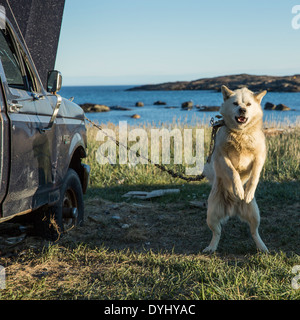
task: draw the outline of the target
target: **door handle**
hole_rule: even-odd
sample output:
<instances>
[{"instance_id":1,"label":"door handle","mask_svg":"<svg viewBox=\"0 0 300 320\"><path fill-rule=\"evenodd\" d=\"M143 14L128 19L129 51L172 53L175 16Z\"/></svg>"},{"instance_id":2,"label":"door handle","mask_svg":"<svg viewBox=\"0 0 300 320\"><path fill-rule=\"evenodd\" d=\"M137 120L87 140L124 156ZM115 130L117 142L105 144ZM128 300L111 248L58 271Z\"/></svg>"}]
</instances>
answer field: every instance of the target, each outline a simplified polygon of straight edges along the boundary
<instances>
[{"instance_id":1,"label":"door handle","mask_svg":"<svg viewBox=\"0 0 300 320\"><path fill-rule=\"evenodd\" d=\"M21 104L12 102L12 103L9 104L9 111L12 112L19 112L22 107L23 109L23 105Z\"/></svg>"}]
</instances>

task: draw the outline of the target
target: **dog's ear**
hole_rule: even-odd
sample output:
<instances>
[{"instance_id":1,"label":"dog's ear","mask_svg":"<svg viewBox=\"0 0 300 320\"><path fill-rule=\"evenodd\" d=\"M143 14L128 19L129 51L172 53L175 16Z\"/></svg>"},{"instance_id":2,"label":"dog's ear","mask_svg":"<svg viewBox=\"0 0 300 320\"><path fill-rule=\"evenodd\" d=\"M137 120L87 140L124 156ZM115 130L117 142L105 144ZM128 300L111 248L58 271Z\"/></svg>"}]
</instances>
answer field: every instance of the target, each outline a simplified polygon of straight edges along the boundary
<instances>
[{"instance_id":1,"label":"dog's ear","mask_svg":"<svg viewBox=\"0 0 300 320\"><path fill-rule=\"evenodd\" d=\"M221 93L222 91L224 101L225 101L231 96L235 93L224 85L222 85L221 89Z\"/></svg>"},{"instance_id":2,"label":"dog's ear","mask_svg":"<svg viewBox=\"0 0 300 320\"><path fill-rule=\"evenodd\" d=\"M255 94L254 93L254 97L259 104L261 103L263 97L266 95L267 91L265 90L259 93Z\"/></svg>"}]
</instances>

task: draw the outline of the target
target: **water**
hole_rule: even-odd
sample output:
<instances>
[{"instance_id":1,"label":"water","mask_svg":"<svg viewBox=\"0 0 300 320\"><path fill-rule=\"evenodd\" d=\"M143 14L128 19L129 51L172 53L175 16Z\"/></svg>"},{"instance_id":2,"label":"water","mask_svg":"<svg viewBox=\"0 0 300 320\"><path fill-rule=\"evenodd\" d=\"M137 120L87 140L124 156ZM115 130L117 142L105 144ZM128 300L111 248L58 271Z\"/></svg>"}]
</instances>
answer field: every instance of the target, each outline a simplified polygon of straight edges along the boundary
<instances>
[{"instance_id":1,"label":"water","mask_svg":"<svg viewBox=\"0 0 300 320\"><path fill-rule=\"evenodd\" d=\"M130 111L113 110L109 112L97 113L87 113L86 116L91 119L104 124L109 122L117 124L121 121L126 121L130 124L139 124L148 123L158 125L162 123L172 123L173 121L194 124L201 122L208 123L210 118L218 114L218 112L200 112L196 107L189 111L181 109L181 103L192 100L195 105L220 106L223 100L221 92L208 91L125 91L133 86L86 86L84 87L63 87L59 93L66 98L74 97L74 102L78 104L88 103L103 104L109 106L118 106L130 108ZM276 104L283 103L296 111L270 111L264 110L264 120L270 122L278 122L294 124L300 122L300 92L293 93L279 92L269 92L263 99L262 106L267 102ZM161 105L157 106L152 104L158 100L166 102L167 106ZM144 103L144 107L135 107L136 101L140 101ZM132 114L138 114L142 117L139 119L131 119Z\"/></svg>"}]
</instances>

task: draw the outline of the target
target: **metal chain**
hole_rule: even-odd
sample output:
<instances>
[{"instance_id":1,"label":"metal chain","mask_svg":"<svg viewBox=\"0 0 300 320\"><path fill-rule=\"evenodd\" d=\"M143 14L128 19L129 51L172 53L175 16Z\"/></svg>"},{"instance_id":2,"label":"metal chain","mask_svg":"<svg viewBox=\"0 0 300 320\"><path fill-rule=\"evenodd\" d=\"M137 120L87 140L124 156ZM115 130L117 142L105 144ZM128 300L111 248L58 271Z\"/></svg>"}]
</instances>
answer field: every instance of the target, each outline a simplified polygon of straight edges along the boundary
<instances>
[{"instance_id":1,"label":"metal chain","mask_svg":"<svg viewBox=\"0 0 300 320\"><path fill-rule=\"evenodd\" d=\"M205 177L203 174L194 176L195 177L187 177L179 173L174 172L173 170L169 169L162 165L156 163L152 163L152 161L151 160L140 155L137 151L136 154L146 160L149 164L153 165L162 171L167 173L174 178L178 178L184 180L188 182L196 181L200 181L204 179ZM210 144L209 155L207 159L207 163L211 162L211 157L214 149L216 134L219 128L224 125L224 121L220 120L216 122L215 123L214 118L211 118L210 123L212 127L212 131ZM118 147L120 147L120 145L125 148L129 151L130 151L134 152L127 146L122 145L118 140L111 137L104 131L102 127L89 119L85 116L85 119L95 127L103 132L107 137L115 142Z\"/></svg>"}]
</instances>

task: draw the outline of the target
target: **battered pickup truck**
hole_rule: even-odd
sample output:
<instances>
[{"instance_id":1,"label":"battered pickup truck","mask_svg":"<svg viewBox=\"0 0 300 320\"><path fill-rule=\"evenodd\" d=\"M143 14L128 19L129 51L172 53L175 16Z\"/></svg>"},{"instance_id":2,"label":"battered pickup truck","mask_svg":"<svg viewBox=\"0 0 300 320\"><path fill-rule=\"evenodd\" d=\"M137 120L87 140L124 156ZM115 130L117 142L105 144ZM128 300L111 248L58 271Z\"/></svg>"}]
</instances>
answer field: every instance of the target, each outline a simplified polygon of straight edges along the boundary
<instances>
[{"instance_id":1,"label":"battered pickup truck","mask_svg":"<svg viewBox=\"0 0 300 320\"><path fill-rule=\"evenodd\" d=\"M0 24L0 157L0 223L13 217L34 212L43 213L43 223L39 224L41 233L45 233L46 237L56 232L60 233L72 226L82 224L84 212L83 194L87 191L90 168L81 162L86 156L87 140L84 113L80 107L71 101L60 97L57 93L61 87L62 79L61 74L55 70L48 72L47 91L43 87L37 71L26 47L19 38L8 19L1 19ZM53 226L47 231L49 225Z\"/></svg>"}]
</instances>

